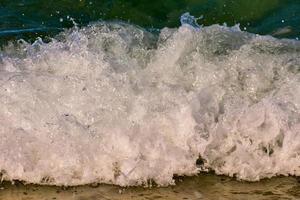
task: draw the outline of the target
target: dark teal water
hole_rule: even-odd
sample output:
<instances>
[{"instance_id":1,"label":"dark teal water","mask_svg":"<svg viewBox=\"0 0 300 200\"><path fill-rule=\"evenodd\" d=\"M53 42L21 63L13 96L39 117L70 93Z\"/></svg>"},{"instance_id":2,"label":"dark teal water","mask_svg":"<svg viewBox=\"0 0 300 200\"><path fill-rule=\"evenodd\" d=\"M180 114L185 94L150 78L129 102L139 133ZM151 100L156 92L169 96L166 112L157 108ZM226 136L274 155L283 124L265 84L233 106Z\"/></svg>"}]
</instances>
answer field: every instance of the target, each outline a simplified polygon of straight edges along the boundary
<instances>
[{"instance_id":1,"label":"dark teal water","mask_svg":"<svg viewBox=\"0 0 300 200\"><path fill-rule=\"evenodd\" d=\"M242 29L252 32L262 34L269 34L278 37L297 38L300 34L300 0L175 0L89 0L49 0L45 1L35 0L0 0L0 43L5 43L10 40L14 40L22 38L28 40L33 40L37 37L51 37L56 34L64 28L72 27L75 21L80 27L94 21L105 20L120 20L139 25L145 28L150 28L159 29L165 27L174 27L179 26L179 18L182 13L188 12L197 17L203 15L203 19L199 20L199 23L204 25L219 24L225 23L229 25L233 25L240 23Z\"/></svg>"}]
</instances>

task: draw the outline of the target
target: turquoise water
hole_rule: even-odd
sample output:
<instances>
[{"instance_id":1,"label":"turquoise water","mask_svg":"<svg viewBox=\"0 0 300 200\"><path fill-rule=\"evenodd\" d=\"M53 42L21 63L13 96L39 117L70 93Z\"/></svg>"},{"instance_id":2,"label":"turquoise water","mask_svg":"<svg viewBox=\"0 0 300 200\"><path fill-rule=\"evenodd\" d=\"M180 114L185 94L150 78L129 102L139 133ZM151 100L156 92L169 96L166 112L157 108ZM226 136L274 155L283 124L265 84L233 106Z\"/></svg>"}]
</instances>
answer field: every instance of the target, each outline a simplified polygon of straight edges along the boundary
<instances>
[{"instance_id":1,"label":"turquoise water","mask_svg":"<svg viewBox=\"0 0 300 200\"><path fill-rule=\"evenodd\" d=\"M33 41L36 37L45 36L51 37L61 31L62 28L72 27L76 23L82 26L94 21L105 20L120 20L132 23L150 29L159 29L165 27L179 27L179 18L182 13L188 12L197 17L203 16L199 23L204 25L219 24L225 23L231 25L240 24L242 29L252 32L262 34L271 34L277 37L297 38L300 34L300 1L296 0L195 0L151 0L101 0L51 0L47 1L31 0L2 0L0 3L0 43L22 38Z\"/></svg>"}]
</instances>

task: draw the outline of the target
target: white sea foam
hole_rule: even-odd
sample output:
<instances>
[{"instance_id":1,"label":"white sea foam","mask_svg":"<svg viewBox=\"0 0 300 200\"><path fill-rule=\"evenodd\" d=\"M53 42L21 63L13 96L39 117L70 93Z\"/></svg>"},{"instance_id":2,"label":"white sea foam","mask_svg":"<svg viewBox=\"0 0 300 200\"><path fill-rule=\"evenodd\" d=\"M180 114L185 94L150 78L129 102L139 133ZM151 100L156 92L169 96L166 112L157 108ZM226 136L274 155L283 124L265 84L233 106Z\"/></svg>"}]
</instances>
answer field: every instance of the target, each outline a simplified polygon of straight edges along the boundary
<instances>
[{"instance_id":1,"label":"white sea foam","mask_svg":"<svg viewBox=\"0 0 300 200\"><path fill-rule=\"evenodd\" d=\"M50 43L36 42L32 45L23 42L18 47L8 46L0 54L0 170L4 180L22 180L30 183L64 185L73 185L93 183L111 183L123 186L145 184L150 179L161 185L173 184L173 175L193 175L202 170L212 169L218 174L224 174L247 180L253 181L277 175L300 175L300 43L293 40L280 40L267 36L259 36L241 31L235 27L231 28L217 25L196 29L190 26L183 26L177 29L163 29L158 37L135 26L119 23L98 23L85 28L66 31ZM196 160L200 157L203 161L203 165L196 165Z\"/></svg>"}]
</instances>

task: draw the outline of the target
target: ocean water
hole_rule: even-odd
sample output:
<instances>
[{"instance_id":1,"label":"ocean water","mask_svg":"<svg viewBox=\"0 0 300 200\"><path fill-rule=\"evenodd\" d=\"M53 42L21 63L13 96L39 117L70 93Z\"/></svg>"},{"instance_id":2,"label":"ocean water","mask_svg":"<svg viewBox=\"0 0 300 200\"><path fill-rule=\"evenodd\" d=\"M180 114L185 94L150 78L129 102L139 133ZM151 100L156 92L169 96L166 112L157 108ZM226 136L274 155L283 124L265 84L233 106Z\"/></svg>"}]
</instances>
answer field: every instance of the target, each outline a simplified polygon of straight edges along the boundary
<instances>
[{"instance_id":1,"label":"ocean water","mask_svg":"<svg viewBox=\"0 0 300 200\"><path fill-rule=\"evenodd\" d=\"M154 183L163 186L175 184L174 176L190 176L203 172L212 171L217 174L230 176L240 180L255 181L281 175L300 176L300 43L297 39L299 32L299 3L295 1L231 1L180 1L163 3L154 1L104 1L83 1L72 2L2 1L0 9L0 33L2 48L0 55L0 179L8 181L19 180L29 183L70 186L97 183L105 183L126 186L144 185L150 186Z\"/></svg>"},{"instance_id":2,"label":"ocean water","mask_svg":"<svg viewBox=\"0 0 300 200\"><path fill-rule=\"evenodd\" d=\"M179 18L183 13L188 12L197 17L203 16L198 23L208 26L214 24L221 24L225 23L230 26L237 24L241 24L241 29L249 32L272 35L279 37L284 37L295 38L300 36L299 20L300 22L300 3L298 0L193 0L178 0L174 1L168 0L164 1L158 0L103 0L99 1L95 0L51 0L47 1L29 0L0 0L0 44L7 43L7 40L11 40L24 39L33 41L38 37L42 37L48 39L54 36L63 29L73 27L74 21L80 26L85 26L91 22L102 20L109 21L123 21L138 25L147 29L161 29L165 27L179 27Z\"/></svg>"}]
</instances>

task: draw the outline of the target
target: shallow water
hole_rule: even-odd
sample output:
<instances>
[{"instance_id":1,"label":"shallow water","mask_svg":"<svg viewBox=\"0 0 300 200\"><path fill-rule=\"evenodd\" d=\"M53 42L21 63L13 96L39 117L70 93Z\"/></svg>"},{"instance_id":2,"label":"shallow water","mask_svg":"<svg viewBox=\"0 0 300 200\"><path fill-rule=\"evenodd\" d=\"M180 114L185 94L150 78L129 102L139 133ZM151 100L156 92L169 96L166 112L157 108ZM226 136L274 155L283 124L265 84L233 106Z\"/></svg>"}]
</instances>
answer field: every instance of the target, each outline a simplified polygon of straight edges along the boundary
<instances>
[{"instance_id":1,"label":"shallow water","mask_svg":"<svg viewBox=\"0 0 300 200\"><path fill-rule=\"evenodd\" d=\"M278 199L293 200L300 199L300 184L295 177L280 177L268 179L253 183L242 182L226 177L207 174L203 174L196 177L191 177L177 178L176 185L167 187L157 187L155 186L151 188L133 187L125 188L107 185L71 187L66 188L32 185L23 185L20 183L16 183L12 186L11 183L3 183L0 187L0 200L52 200L56 199L63 200L128 200L144 200L156 200L160 199L169 200L181 200L185 199L206 200L263 200L271 200Z\"/></svg>"}]
</instances>

